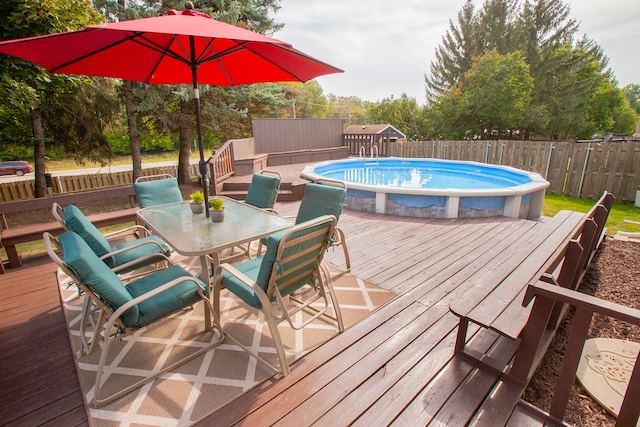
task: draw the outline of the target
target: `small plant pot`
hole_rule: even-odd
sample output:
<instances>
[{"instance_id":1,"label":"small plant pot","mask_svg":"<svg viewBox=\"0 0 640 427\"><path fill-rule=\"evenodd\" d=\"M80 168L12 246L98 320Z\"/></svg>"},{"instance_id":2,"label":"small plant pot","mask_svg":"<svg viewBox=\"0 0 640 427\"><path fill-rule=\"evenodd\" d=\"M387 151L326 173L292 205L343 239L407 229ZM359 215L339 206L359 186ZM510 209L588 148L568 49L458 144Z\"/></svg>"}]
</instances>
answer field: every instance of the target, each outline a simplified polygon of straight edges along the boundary
<instances>
[{"instance_id":1,"label":"small plant pot","mask_svg":"<svg viewBox=\"0 0 640 427\"><path fill-rule=\"evenodd\" d=\"M213 222L223 222L225 219L225 211L224 209L220 210L216 210L210 209L209 211L210 217Z\"/></svg>"},{"instance_id":2,"label":"small plant pot","mask_svg":"<svg viewBox=\"0 0 640 427\"><path fill-rule=\"evenodd\" d=\"M195 203L191 202L190 204L190 208L191 208L193 214L203 214L204 212L205 207L204 202L199 203Z\"/></svg>"}]
</instances>

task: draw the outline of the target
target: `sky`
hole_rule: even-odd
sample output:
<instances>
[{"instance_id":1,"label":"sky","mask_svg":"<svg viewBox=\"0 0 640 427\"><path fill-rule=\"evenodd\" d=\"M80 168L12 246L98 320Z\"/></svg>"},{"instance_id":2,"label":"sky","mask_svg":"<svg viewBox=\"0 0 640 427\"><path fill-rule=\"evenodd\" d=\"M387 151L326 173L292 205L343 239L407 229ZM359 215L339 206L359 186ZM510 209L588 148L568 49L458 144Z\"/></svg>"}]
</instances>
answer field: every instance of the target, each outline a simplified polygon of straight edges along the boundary
<instances>
[{"instance_id":1,"label":"sky","mask_svg":"<svg viewBox=\"0 0 640 427\"><path fill-rule=\"evenodd\" d=\"M398 98L404 93L413 98L421 105L425 103L424 75L430 72L430 64L435 58L435 51L449 27L449 21L457 22L457 15L464 5L464 0L282 0L280 9L275 16L276 21L286 26L273 36L291 44L296 48L324 62L344 70L344 73L317 77L325 95L356 96L363 100L375 102L391 97ZM570 17L577 20L580 27L574 39L580 39L584 33L602 47L620 87L633 83L640 84L640 5L637 0L564 0L571 8ZM482 0L475 0L476 10L482 7Z\"/></svg>"}]
</instances>

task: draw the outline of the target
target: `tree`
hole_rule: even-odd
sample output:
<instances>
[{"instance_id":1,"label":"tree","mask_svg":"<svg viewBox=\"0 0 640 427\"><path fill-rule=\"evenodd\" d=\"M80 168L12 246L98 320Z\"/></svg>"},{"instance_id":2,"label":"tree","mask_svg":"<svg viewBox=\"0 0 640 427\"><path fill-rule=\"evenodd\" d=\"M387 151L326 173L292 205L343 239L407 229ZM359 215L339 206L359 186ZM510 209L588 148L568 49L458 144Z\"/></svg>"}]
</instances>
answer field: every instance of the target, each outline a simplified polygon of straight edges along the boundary
<instances>
[{"instance_id":1,"label":"tree","mask_svg":"<svg viewBox=\"0 0 640 427\"><path fill-rule=\"evenodd\" d=\"M147 85L130 81L122 81L120 94L124 102L125 111L127 122L127 131L129 138L130 151L132 159L132 180L134 181L142 175L141 139L142 135L138 125L139 118L136 112L136 92L144 91ZM136 2L128 2L125 0L93 0L94 7L102 12L108 22L114 22L124 20L136 19L144 17L154 16L156 13L155 9L147 7L142 3Z\"/></svg>"},{"instance_id":2,"label":"tree","mask_svg":"<svg viewBox=\"0 0 640 427\"><path fill-rule=\"evenodd\" d=\"M569 18L570 8L559 0L541 0L536 2L526 2L520 15L519 22L521 38L518 42L522 47L535 82L532 95L531 118L526 130L529 135L539 135L551 138L566 138L585 131L585 112L586 102L593 92L594 86L601 77L601 72L606 66L606 59L597 45L587 38L575 44L574 37L579 28L575 20ZM602 60L602 66L597 62Z\"/></svg>"},{"instance_id":3,"label":"tree","mask_svg":"<svg viewBox=\"0 0 640 427\"><path fill-rule=\"evenodd\" d=\"M594 93L588 104L589 129L588 127L582 136L583 138L591 138L597 133L606 133L608 132L616 134L629 135L633 133L637 122L638 116L628 103L623 90L617 87L612 82L603 82Z\"/></svg>"},{"instance_id":4,"label":"tree","mask_svg":"<svg viewBox=\"0 0 640 427\"><path fill-rule=\"evenodd\" d=\"M327 97L328 102L326 111L323 118L342 119L345 125L360 124L369 124L372 120L369 114L367 107L370 103L364 102L359 98L355 96L351 96L347 97L343 96L337 96L333 94L329 94Z\"/></svg>"},{"instance_id":5,"label":"tree","mask_svg":"<svg viewBox=\"0 0 640 427\"><path fill-rule=\"evenodd\" d=\"M518 0L491 0L485 2L483 8L478 11L478 17L475 21L475 29L473 33L475 39L474 43L475 47L474 57L479 56L489 51L495 51L500 54L506 54L512 52L521 48L518 43L519 38L518 35L519 29L517 25L517 10Z\"/></svg>"},{"instance_id":6,"label":"tree","mask_svg":"<svg viewBox=\"0 0 640 427\"><path fill-rule=\"evenodd\" d=\"M427 133L424 112L413 97L409 97L404 92L398 100L392 97L383 99L381 102L368 105L367 110L373 122L381 124L388 123L392 125L402 132L411 140L419 140L424 139Z\"/></svg>"},{"instance_id":7,"label":"tree","mask_svg":"<svg viewBox=\"0 0 640 427\"><path fill-rule=\"evenodd\" d=\"M154 85L145 87L145 93L140 95L144 100L139 112L148 120L152 121L156 130L161 129L165 132L179 134L180 150L178 166L178 180L182 185L190 181L190 172L191 138L195 133L195 113L189 103L193 104L192 91L187 85ZM274 102L271 107L278 108L284 93L281 87L262 86L262 89L228 88L218 88L200 84L200 97L206 145L210 147L218 144L223 136L240 137L236 134L228 135L221 125L226 117L242 121L241 130L251 129L247 114L250 108L256 106L245 96L254 94L263 102ZM204 1L191 2L198 11L206 13L220 21L264 34L278 29L282 26L276 23L268 14L279 9L279 0L221 0L214 2ZM166 14L169 9L184 9L182 0L145 0L145 6L157 15ZM229 129L235 129L237 122L228 124ZM211 116L212 112L218 114L215 118ZM281 93L275 95L276 90Z\"/></svg>"},{"instance_id":8,"label":"tree","mask_svg":"<svg viewBox=\"0 0 640 427\"><path fill-rule=\"evenodd\" d=\"M474 6L472 0L468 0L458 14L457 26L450 20L449 28L442 40L442 44L436 48L436 60L431 62L430 68L431 72L430 76L425 76L427 97L430 101L434 102L447 91L457 84L459 79L470 67L474 56L478 54L479 49L475 35L476 31L476 19Z\"/></svg>"},{"instance_id":9,"label":"tree","mask_svg":"<svg viewBox=\"0 0 640 427\"><path fill-rule=\"evenodd\" d=\"M92 85L94 80L69 76L53 76L37 65L20 59L3 55L0 59L0 98L8 100L0 116L3 120L1 134L9 134L5 127L12 124L6 119L13 116L14 120L30 123L32 136L30 140L26 133L20 136L21 144L27 147L32 140L35 166L35 196L40 197L46 194L45 169L45 141L52 143L62 143L78 150L76 154L98 152L105 140L100 138L99 125L100 120L83 113L92 107L77 104L88 99L76 95L89 92L83 85ZM46 34L82 28L86 25L99 22L99 16L87 0L52 0L45 2L34 2L23 0L16 0L12 2L3 2L0 8L3 18L0 22L0 39L9 39ZM74 126L73 131L67 132L68 126ZM71 140L60 139L66 137L75 138Z\"/></svg>"},{"instance_id":10,"label":"tree","mask_svg":"<svg viewBox=\"0 0 640 427\"><path fill-rule=\"evenodd\" d=\"M630 84L623 87L624 94L628 101L630 106L634 109L636 113L640 114L640 84Z\"/></svg>"},{"instance_id":11,"label":"tree","mask_svg":"<svg viewBox=\"0 0 640 427\"><path fill-rule=\"evenodd\" d=\"M466 81L471 65L469 58L479 57L491 51L504 55L520 51L533 79L527 115L521 117L518 134L525 138L537 135L553 138L581 137L603 130L602 126L613 128L626 128L627 114L603 100L606 86L615 82L606 57L599 45L586 37L578 41L573 40L578 28L576 21L569 18L570 8L560 0L525 1L521 8L517 0L487 0L477 14L468 1L458 15L458 26L451 24L442 44L437 50L436 60L431 64L431 76L425 78L431 104L429 113L438 121L434 125L434 132L460 135L459 125L469 131L469 120L481 120L473 125L482 134L492 128L491 133L506 135L514 133L512 110L506 109L500 111L494 108L490 122L482 121L479 114L487 104L486 100L476 107L474 114L463 117L455 108L464 108L469 100L481 101L477 93L464 93L472 88L478 89L478 85L468 85ZM599 92L600 100L611 108L597 110L589 105ZM622 121L617 127L612 120L614 116ZM498 120L494 112L506 115ZM496 89L489 85L484 90ZM597 117L589 114L599 111ZM495 125L507 127L495 129ZM496 96L505 95L496 91Z\"/></svg>"},{"instance_id":12,"label":"tree","mask_svg":"<svg viewBox=\"0 0 640 427\"><path fill-rule=\"evenodd\" d=\"M468 129L483 138L488 134L494 136L514 135L520 129L527 120L533 86L533 79L529 73L529 68L520 52L500 55L495 50L476 59L471 68L465 75L464 90L461 99L461 111L470 125Z\"/></svg>"},{"instance_id":13,"label":"tree","mask_svg":"<svg viewBox=\"0 0 640 427\"><path fill-rule=\"evenodd\" d=\"M289 112L285 117L296 118L322 118L326 114L328 102L326 97L323 94L322 88L315 79L305 83L295 82L283 84L291 105Z\"/></svg>"},{"instance_id":14,"label":"tree","mask_svg":"<svg viewBox=\"0 0 640 427\"><path fill-rule=\"evenodd\" d=\"M460 84L449 94L441 112L439 129L447 134L453 134L467 138L495 138L521 136L521 129L528 119L533 81L521 52L502 55L494 50L476 59L464 77L464 83Z\"/></svg>"}]
</instances>

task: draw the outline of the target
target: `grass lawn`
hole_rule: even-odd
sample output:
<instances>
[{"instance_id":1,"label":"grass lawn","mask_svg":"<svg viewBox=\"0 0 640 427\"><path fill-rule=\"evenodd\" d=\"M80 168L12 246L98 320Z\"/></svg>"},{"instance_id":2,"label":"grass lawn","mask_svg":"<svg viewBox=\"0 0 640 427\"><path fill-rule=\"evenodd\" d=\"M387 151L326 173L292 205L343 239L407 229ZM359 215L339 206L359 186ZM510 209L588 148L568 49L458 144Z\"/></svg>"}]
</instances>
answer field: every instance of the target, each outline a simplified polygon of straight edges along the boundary
<instances>
[{"instance_id":1,"label":"grass lawn","mask_svg":"<svg viewBox=\"0 0 640 427\"><path fill-rule=\"evenodd\" d=\"M640 232L640 226L624 223L623 219L626 219L640 222L640 209L634 205L629 203L614 203L606 224L607 234L614 235L619 231L625 231ZM594 201L589 199L580 199L572 197L547 194L543 205L543 216L552 216L561 210L571 210L586 213L594 205Z\"/></svg>"},{"instance_id":2,"label":"grass lawn","mask_svg":"<svg viewBox=\"0 0 640 427\"><path fill-rule=\"evenodd\" d=\"M62 160L47 160L46 165L47 171L52 171L69 170L87 168L98 168L103 166L98 163L88 161L83 164L78 164L72 159L66 159ZM178 160L178 152L166 152L168 153L150 154L146 154L142 156L142 162L145 163L161 162L173 160ZM107 164L111 166L124 165L130 165L132 161L130 156L117 156Z\"/></svg>"}]
</instances>

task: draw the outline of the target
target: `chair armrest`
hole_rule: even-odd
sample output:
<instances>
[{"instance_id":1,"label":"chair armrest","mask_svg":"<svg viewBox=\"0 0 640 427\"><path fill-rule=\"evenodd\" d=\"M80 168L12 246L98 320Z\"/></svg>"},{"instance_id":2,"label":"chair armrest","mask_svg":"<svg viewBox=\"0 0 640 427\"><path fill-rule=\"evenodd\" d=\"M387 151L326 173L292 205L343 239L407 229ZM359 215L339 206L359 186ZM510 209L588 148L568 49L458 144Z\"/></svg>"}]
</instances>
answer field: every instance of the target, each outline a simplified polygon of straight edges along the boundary
<instances>
[{"instance_id":1,"label":"chair armrest","mask_svg":"<svg viewBox=\"0 0 640 427\"><path fill-rule=\"evenodd\" d=\"M118 254L126 252L132 249L147 245L155 245L160 249L161 253L164 252L164 248L160 244L159 242L152 240L141 242L137 242L124 248L119 249L115 251L110 252L100 257L100 259L104 261L104 260L112 257Z\"/></svg>"},{"instance_id":2,"label":"chair armrest","mask_svg":"<svg viewBox=\"0 0 640 427\"><path fill-rule=\"evenodd\" d=\"M120 234L131 231L140 231L141 233L141 237L149 234L147 229L144 227L140 225L134 225L125 228L107 233L104 234L104 237L108 239L109 238L117 235Z\"/></svg>"},{"instance_id":3,"label":"chair armrest","mask_svg":"<svg viewBox=\"0 0 640 427\"><path fill-rule=\"evenodd\" d=\"M156 253L148 254L144 256L128 262L113 268L111 270L117 274L143 262L147 260L163 258L163 262L166 262L169 266L174 265L173 261L169 258L162 254ZM142 275L148 274L154 271L151 271L125 279L129 281Z\"/></svg>"},{"instance_id":4,"label":"chair armrest","mask_svg":"<svg viewBox=\"0 0 640 427\"><path fill-rule=\"evenodd\" d=\"M215 276L216 283L222 281L222 270L226 271L237 278L241 280L242 284L250 288L254 291L264 293L263 289L257 285L254 281L231 265L227 263L223 263L216 267Z\"/></svg>"},{"instance_id":5,"label":"chair armrest","mask_svg":"<svg viewBox=\"0 0 640 427\"><path fill-rule=\"evenodd\" d=\"M527 306L535 296L539 296L570 304L570 305L587 309L592 312L603 314L618 319L640 326L640 310L605 300L586 294L549 283L539 281L528 287L523 301L523 306Z\"/></svg>"},{"instance_id":6,"label":"chair armrest","mask_svg":"<svg viewBox=\"0 0 640 427\"><path fill-rule=\"evenodd\" d=\"M227 263L223 263L216 267L215 276L215 286L222 286L222 270L226 271L235 277L239 279L243 285L253 290L258 297L263 307L267 306L271 303L264 290L258 284L231 265Z\"/></svg>"}]
</instances>

